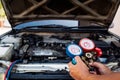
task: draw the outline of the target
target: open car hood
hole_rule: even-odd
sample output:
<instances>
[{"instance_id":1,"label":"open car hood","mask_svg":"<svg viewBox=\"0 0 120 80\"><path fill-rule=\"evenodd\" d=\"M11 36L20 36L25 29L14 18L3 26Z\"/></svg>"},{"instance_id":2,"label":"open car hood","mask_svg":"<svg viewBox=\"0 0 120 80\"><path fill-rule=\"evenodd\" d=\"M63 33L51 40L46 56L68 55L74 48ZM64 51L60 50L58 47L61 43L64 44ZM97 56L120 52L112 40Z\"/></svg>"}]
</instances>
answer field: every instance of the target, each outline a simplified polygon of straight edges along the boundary
<instances>
[{"instance_id":1,"label":"open car hood","mask_svg":"<svg viewBox=\"0 0 120 80\"><path fill-rule=\"evenodd\" d=\"M66 19L84 21L92 21L96 24L100 24L108 28L112 21L118 8L120 1L120 0L2 0L2 3L9 21L13 28L14 27L24 22L25 22L37 20L50 19Z\"/></svg>"}]
</instances>

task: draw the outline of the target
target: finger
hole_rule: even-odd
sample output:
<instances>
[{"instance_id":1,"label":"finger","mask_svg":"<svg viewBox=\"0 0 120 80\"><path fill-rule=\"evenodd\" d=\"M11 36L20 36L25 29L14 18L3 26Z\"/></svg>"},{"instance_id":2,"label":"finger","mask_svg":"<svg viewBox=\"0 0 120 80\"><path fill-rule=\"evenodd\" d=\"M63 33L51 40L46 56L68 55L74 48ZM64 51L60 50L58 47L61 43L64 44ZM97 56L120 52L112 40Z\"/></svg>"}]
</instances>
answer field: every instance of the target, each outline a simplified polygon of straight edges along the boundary
<instances>
[{"instance_id":1,"label":"finger","mask_svg":"<svg viewBox=\"0 0 120 80\"><path fill-rule=\"evenodd\" d=\"M72 64L70 61L68 64L69 69L70 67L71 69Z\"/></svg>"},{"instance_id":2,"label":"finger","mask_svg":"<svg viewBox=\"0 0 120 80\"><path fill-rule=\"evenodd\" d=\"M74 66L71 61L70 63L69 61L68 66L69 70L71 70L75 68L75 64Z\"/></svg>"},{"instance_id":3,"label":"finger","mask_svg":"<svg viewBox=\"0 0 120 80\"><path fill-rule=\"evenodd\" d=\"M91 64L90 65L100 69L103 68L107 67L101 63L97 62L94 62Z\"/></svg>"},{"instance_id":4,"label":"finger","mask_svg":"<svg viewBox=\"0 0 120 80\"><path fill-rule=\"evenodd\" d=\"M98 74L94 71L90 71L91 74Z\"/></svg>"},{"instance_id":5,"label":"finger","mask_svg":"<svg viewBox=\"0 0 120 80\"><path fill-rule=\"evenodd\" d=\"M85 64L79 56L76 56L75 59L77 62L77 64L83 66L88 69L87 65Z\"/></svg>"},{"instance_id":6,"label":"finger","mask_svg":"<svg viewBox=\"0 0 120 80\"><path fill-rule=\"evenodd\" d=\"M68 63L69 73L71 76L73 72L74 74L74 69L76 69L74 65L70 62Z\"/></svg>"},{"instance_id":7,"label":"finger","mask_svg":"<svg viewBox=\"0 0 120 80\"><path fill-rule=\"evenodd\" d=\"M79 56L76 56L75 59L77 62L78 63L83 63L83 62Z\"/></svg>"}]
</instances>

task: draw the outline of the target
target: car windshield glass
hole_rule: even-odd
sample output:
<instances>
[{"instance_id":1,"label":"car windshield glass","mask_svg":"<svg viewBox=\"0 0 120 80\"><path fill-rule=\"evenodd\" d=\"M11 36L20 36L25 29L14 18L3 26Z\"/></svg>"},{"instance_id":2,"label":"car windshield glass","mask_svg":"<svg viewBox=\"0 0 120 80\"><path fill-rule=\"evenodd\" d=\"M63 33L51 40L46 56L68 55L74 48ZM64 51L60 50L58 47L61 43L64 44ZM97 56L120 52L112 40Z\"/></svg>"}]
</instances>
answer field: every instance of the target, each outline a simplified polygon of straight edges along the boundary
<instances>
[{"instance_id":1,"label":"car windshield glass","mask_svg":"<svg viewBox=\"0 0 120 80\"><path fill-rule=\"evenodd\" d=\"M59 28L61 24L61 26L70 27L76 26L77 28L78 24L78 21L76 20L41 20L39 21L35 21L23 23L19 25L15 26L14 30L15 29L21 29L25 28L30 27L43 26L44 28L46 24L46 26L49 25L60 25L58 26Z\"/></svg>"}]
</instances>

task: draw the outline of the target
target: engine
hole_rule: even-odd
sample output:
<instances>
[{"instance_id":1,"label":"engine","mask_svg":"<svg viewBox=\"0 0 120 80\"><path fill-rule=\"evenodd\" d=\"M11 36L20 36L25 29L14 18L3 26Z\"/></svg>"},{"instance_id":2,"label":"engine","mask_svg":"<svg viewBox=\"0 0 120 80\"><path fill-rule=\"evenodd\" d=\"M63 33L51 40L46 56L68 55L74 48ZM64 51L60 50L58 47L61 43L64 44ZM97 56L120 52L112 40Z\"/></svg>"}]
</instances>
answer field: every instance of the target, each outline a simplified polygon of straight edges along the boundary
<instances>
[{"instance_id":1,"label":"engine","mask_svg":"<svg viewBox=\"0 0 120 80\"><path fill-rule=\"evenodd\" d=\"M75 43L78 44L79 40L80 40L85 37L92 39L96 46L102 49L103 54L99 59L99 61L107 65L111 70L116 71L120 71L120 48L120 43L117 38L107 35L108 36L104 36L101 34L92 34L86 33L82 34L74 33L64 34L66 33L61 33L55 34L53 33L49 34L45 33L43 34L22 34L5 36L1 39L0 50L2 54L0 54L0 59L3 60L10 62L8 63L3 62L5 61L1 62L6 65L10 64L11 61L18 60L20 59L24 61L23 62L18 64L13 68L11 76L12 79L16 79L18 77L22 80L21 75L28 76L28 74L29 74L29 78L32 79L38 78L43 79L48 79L44 77L46 76L45 75L50 74L57 74L61 75L56 77L61 79L63 77L68 77L65 79L71 79L69 75L66 75L69 71L67 64L67 63L72 60L66 55L66 49L67 45L71 43ZM34 76L31 74L30 73L35 73L33 74L40 73L35 76ZM24 77L24 79L28 79L28 77ZM3 72L4 70L6 68L3 68ZM16 77L16 75L20 75L18 76ZM20 74L23 73L25 74ZM42 72L42 76L41 74ZM44 76L43 74L44 73ZM50 80L50 77L49 78Z\"/></svg>"}]
</instances>

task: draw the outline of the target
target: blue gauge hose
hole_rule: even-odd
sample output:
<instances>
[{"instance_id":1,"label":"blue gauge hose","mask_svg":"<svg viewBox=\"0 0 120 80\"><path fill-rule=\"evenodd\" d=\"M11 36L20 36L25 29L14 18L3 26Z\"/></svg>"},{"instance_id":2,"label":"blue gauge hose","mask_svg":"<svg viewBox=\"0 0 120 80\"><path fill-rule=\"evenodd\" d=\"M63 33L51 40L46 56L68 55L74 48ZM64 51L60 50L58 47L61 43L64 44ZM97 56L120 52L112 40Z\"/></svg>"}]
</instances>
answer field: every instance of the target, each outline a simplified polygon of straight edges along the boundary
<instances>
[{"instance_id":1,"label":"blue gauge hose","mask_svg":"<svg viewBox=\"0 0 120 80\"><path fill-rule=\"evenodd\" d=\"M3 80L9 80L10 74L12 70L16 63L18 63L22 61L23 60L17 60L13 62L10 66L7 73L6 72L6 77L4 78L7 78Z\"/></svg>"}]
</instances>

